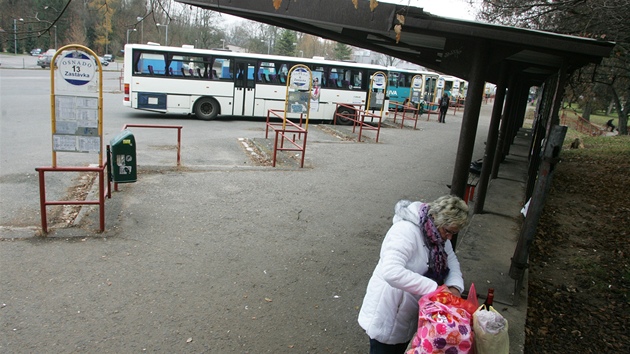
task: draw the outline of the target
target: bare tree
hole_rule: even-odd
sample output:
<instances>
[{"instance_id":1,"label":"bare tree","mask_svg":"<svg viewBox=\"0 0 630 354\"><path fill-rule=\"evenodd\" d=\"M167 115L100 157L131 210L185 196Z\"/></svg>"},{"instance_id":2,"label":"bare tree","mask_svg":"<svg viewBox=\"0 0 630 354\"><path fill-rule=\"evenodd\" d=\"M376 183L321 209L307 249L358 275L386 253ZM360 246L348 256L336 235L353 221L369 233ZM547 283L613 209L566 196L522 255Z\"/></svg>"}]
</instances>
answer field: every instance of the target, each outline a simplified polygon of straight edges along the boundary
<instances>
[{"instance_id":1,"label":"bare tree","mask_svg":"<svg viewBox=\"0 0 630 354\"><path fill-rule=\"evenodd\" d=\"M549 1L527 0L469 0L472 4L479 3L478 18L488 22L567 34L602 40L615 41L616 45L611 56L604 59L600 65L592 65L575 72L570 80L571 88L567 91L586 93L580 96L591 99L586 106L594 106L594 102L614 102L619 120L619 134L628 134L628 117L630 110L630 24L627 17L630 12L630 0L569 0ZM605 91L599 88L606 87Z\"/></svg>"}]
</instances>

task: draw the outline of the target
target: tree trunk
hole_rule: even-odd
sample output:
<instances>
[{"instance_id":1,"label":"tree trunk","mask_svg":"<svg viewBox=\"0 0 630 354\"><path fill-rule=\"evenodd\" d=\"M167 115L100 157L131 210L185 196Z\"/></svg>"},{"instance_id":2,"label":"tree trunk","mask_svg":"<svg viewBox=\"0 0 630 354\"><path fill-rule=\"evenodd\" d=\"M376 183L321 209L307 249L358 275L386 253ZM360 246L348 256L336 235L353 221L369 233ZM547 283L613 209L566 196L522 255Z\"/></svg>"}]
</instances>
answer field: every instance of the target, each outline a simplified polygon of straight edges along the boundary
<instances>
[{"instance_id":1,"label":"tree trunk","mask_svg":"<svg viewBox=\"0 0 630 354\"><path fill-rule=\"evenodd\" d=\"M609 104L608 108L606 112L606 115L609 116L612 112L613 108L615 107L615 103L614 99L611 99L610 103Z\"/></svg>"},{"instance_id":2,"label":"tree trunk","mask_svg":"<svg viewBox=\"0 0 630 354\"><path fill-rule=\"evenodd\" d=\"M583 112L582 116L585 120L590 121L590 117L592 110L592 102L589 98L586 103L583 109Z\"/></svg>"},{"instance_id":3,"label":"tree trunk","mask_svg":"<svg viewBox=\"0 0 630 354\"><path fill-rule=\"evenodd\" d=\"M628 110L627 108L622 111L619 112L618 117L619 117L617 130L618 129L620 135L628 135Z\"/></svg>"}]
</instances>

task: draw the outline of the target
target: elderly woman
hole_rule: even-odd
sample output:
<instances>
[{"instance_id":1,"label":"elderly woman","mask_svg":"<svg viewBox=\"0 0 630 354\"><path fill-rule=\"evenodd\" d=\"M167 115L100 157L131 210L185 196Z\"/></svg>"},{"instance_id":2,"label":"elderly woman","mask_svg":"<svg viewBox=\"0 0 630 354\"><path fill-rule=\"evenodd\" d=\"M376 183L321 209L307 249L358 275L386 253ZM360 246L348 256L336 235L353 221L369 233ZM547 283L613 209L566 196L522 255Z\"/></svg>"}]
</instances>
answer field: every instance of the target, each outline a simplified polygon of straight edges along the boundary
<instances>
[{"instance_id":1,"label":"elderly woman","mask_svg":"<svg viewBox=\"0 0 630 354\"><path fill-rule=\"evenodd\" d=\"M387 233L382 244L379 261L368 284L367 289L357 321L370 337L370 354L383 353L404 353L417 328L418 316L418 300L424 295L437 289L439 285L446 284L452 293L460 297L464 284L459 264L450 241L468 222L468 207L462 199L449 195L441 197L430 203L414 202L403 200L396 203L393 224Z\"/></svg>"}]
</instances>

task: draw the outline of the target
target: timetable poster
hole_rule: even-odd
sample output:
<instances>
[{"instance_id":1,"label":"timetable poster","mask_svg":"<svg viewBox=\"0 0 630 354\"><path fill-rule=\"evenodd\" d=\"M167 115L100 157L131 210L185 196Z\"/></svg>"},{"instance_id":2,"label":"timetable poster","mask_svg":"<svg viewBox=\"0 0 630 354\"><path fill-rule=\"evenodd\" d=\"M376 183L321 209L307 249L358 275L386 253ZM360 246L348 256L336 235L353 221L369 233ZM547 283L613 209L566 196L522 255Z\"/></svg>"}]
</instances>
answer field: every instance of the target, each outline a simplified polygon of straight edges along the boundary
<instances>
[{"instance_id":1,"label":"timetable poster","mask_svg":"<svg viewBox=\"0 0 630 354\"><path fill-rule=\"evenodd\" d=\"M55 98L55 120L53 136L53 151L76 152L101 152L101 139L99 135L99 122L98 97L72 96L63 96L57 95Z\"/></svg>"}]
</instances>

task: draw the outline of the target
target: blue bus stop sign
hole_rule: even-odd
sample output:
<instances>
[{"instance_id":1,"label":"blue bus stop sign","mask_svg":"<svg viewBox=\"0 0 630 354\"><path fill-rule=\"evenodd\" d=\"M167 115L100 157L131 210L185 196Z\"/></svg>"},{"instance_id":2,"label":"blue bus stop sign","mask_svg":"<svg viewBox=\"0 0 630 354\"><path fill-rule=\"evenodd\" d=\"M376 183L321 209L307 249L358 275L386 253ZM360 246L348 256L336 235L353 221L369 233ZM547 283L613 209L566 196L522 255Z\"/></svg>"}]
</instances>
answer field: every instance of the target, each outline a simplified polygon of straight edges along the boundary
<instances>
[{"instance_id":1,"label":"blue bus stop sign","mask_svg":"<svg viewBox=\"0 0 630 354\"><path fill-rule=\"evenodd\" d=\"M82 86L92 81L95 76L96 70L96 61L87 54L81 51L71 51L57 61L59 73L63 79L71 85Z\"/></svg>"}]
</instances>

